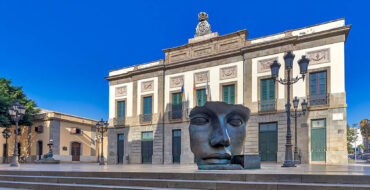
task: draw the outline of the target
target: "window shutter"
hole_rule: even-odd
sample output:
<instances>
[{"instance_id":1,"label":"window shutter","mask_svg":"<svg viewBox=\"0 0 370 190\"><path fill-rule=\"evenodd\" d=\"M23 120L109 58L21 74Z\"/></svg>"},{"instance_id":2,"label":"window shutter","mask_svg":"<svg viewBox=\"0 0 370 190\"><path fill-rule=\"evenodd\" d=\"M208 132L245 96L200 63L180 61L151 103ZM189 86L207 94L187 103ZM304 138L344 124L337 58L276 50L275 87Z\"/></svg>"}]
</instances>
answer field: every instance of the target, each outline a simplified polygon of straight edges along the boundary
<instances>
[{"instance_id":1,"label":"window shutter","mask_svg":"<svg viewBox=\"0 0 370 190\"><path fill-rule=\"evenodd\" d=\"M230 90L226 87L228 86L223 86L222 91L223 89L223 102L228 103L229 95L228 90Z\"/></svg>"},{"instance_id":2,"label":"window shutter","mask_svg":"<svg viewBox=\"0 0 370 190\"><path fill-rule=\"evenodd\" d=\"M229 86L230 90L229 91L230 95L230 99L229 104L235 104L235 85L233 85Z\"/></svg>"}]
</instances>

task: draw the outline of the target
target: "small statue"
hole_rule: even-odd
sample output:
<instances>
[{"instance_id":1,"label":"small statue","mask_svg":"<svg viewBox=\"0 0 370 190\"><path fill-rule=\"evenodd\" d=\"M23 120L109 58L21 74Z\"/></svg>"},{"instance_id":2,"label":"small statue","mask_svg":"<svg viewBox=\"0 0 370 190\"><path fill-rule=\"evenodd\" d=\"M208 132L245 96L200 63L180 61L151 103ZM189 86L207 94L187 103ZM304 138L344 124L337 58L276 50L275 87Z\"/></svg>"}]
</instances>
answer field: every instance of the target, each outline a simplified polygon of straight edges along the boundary
<instances>
[{"instance_id":1,"label":"small statue","mask_svg":"<svg viewBox=\"0 0 370 190\"><path fill-rule=\"evenodd\" d=\"M196 33L194 37L202 36L208 34L212 33L211 31L211 27L209 23L208 22L208 16L205 12L201 12L198 14L198 18L199 22L196 28Z\"/></svg>"},{"instance_id":2,"label":"small statue","mask_svg":"<svg viewBox=\"0 0 370 190\"><path fill-rule=\"evenodd\" d=\"M47 144L49 147L49 152L47 154L43 155L42 161L43 160L54 160L53 156L53 152L51 146L52 148L53 142L52 138L51 140L50 138L49 144Z\"/></svg>"},{"instance_id":3,"label":"small statue","mask_svg":"<svg viewBox=\"0 0 370 190\"><path fill-rule=\"evenodd\" d=\"M245 169L248 161L244 155L239 155L241 154L246 136L246 125L249 119L250 111L248 108L241 105L237 105L227 104L223 102L208 102L203 106L198 106L191 110L190 115L190 124L189 128L191 149L195 156L195 159L199 169L219 169L223 170L236 169Z\"/></svg>"}]
</instances>

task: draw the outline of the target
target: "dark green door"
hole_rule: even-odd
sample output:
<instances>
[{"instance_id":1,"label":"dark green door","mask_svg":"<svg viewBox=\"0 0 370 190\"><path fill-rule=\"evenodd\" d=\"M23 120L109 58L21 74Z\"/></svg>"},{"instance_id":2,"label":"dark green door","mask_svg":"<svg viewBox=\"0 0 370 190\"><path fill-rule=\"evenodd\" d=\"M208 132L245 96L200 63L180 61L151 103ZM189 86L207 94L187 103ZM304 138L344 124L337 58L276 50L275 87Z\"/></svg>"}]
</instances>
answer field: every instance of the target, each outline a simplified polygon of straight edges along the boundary
<instances>
[{"instance_id":1,"label":"dark green door","mask_svg":"<svg viewBox=\"0 0 370 190\"><path fill-rule=\"evenodd\" d=\"M319 119L315 120L311 120L311 160L314 161L326 161L326 119Z\"/></svg>"},{"instance_id":2,"label":"dark green door","mask_svg":"<svg viewBox=\"0 0 370 190\"><path fill-rule=\"evenodd\" d=\"M123 163L124 157L124 134L118 134L117 141L117 149L118 163Z\"/></svg>"},{"instance_id":3,"label":"dark green door","mask_svg":"<svg viewBox=\"0 0 370 190\"><path fill-rule=\"evenodd\" d=\"M259 125L259 152L261 159L261 161L277 161L277 123L264 123Z\"/></svg>"},{"instance_id":4,"label":"dark green door","mask_svg":"<svg viewBox=\"0 0 370 190\"><path fill-rule=\"evenodd\" d=\"M222 96L223 102L227 103L228 104L235 104L235 85L224 85L226 86L222 86Z\"/></svg>"},{"instance_id":5,"label":"dark green door","mask_svg":"<svg viewBox=\"0 0 370 190\"><path fill-rule=\"evenodd\" d=\"M181 149L181 130L173 130L172 133L172 151L173 159L173 163L180 163Z\"/></svg>"},{"instance_id":6,"label":"dark green door","mask_svg":"<svg viewBox=\"0 0 370 190\"><path fill-rule=\"evenodd\" d=\"M205 102L206 104L207 99L206 90L204 89L198 89L200 90L196 90L196 102L197 100L196 105L199 106L204 106Z\"/></svg>"},{"instance_id":7,"label":"dark green door","mask_svg":"<svg viewBox=\"0 0 370 190\"><path fill-rule=\"evenodd\" d=\"M182 117L182 98L181 93L173 93L172 96L172 113L171 118L174 119L181 119Z\"/></svg>"},{"instance_id":8,"label":"dark green door","mask_svg":"<svg viewBox=\"0 0 370 190\"><path fill-rule=\"evenodd\" d=\"M142 138L141 149L142 159L142 163L152 163L153 147L153 132L142 132Z\"/></svg>"}]
</instances>

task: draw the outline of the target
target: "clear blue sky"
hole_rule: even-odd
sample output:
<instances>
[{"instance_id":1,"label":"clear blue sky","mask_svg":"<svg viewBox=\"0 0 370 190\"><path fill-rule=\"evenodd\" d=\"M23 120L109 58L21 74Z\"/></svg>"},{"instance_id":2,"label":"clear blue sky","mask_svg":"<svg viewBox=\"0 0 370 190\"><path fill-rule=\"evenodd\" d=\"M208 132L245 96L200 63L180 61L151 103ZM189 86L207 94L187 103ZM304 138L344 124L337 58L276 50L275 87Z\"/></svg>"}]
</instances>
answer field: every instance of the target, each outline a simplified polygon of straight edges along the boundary
<instances>
[{"instance_id":1,"label":"clear blue sky","mask_svg":"<svg viewBox=\"0 0 370 190\"><path fill-rule=\"evenodd\" d=\"M254 38L346 17L346 24L353 24L345 47L346 71L346 86L348 110L348 123L351 124L365 118L370 118L370 63L369 59L370 29L369 1L261 1L207 1L203 0L191 1L160 1L156 0L146 1L96 1L92 0L66 1L33 1L1 0L0 5L0 76L12 80L15 85L23 86L26 93L30 98L36 101L39 107L95 119L108 118L108 83L104 78L111 70L164 58L163 49L184 44L194 35L197 22L197 14L201 11L208 12L212 29L221 35L244 29L249 31L249 38Z\"/></svg>"}]
</instances>

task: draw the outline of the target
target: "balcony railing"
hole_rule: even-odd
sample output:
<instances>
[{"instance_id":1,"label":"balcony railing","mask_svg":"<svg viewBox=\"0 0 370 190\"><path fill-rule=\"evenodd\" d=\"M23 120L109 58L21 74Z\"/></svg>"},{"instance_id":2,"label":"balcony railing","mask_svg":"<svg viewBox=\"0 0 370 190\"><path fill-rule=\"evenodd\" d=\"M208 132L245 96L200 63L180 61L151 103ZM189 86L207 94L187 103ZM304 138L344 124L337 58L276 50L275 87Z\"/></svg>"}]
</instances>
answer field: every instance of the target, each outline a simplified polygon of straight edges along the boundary
<instances>
[{"instance_id":1,"label":"balcony railing","mask_svg":"<svg viewBox=\"0 0 370 190\"><path fill-rule=\"evenodd\" d=\"M174 111L170 111L168 112L169 120L175 120L182 119L183 115L183 110L172 110Z\"/></svg>"},{"instance_id":2,"label":"balcony railing","mask_svg":"<svg viewBox=\"0 0 370 190\"><path fill-rule=\"evenodd\" d=\"M114 126L124 126L125 124L125 117L117 117L113 119L113 122Z\"/></svg>"},{"instance_id":3,"label":"balcony railing","mask_svg":"<svg viewBox=\"0 0 370 190\"><path fill-rule=\"evenodd\" d=\"M272 100L265 100L259 101L258 106L259 112L274 111L276 110L276 100L274 99L270 99Z\"/></svg>"},{"instance_id":4,"label":"balcony railing","mask_svg":"<svg viewBox=\"0 0 370 190\"><path fill-rule=\"evenodd\" d=\"M140 121L141 123L145 123L152 122L152 114L140 114L139 117L140 117Z\"/></svg>"},{"instance_id":5,"label":"balcony railing","mask_svg":"<svg viewBox=\"0 0 370 190\"><path fill-rule=\"evenodd\" d=\"M309 106L313 106L328 105L329 103L329 95L327 94L323 94L325 95L310 95L308 98L308 100Z\"/></svg>"}]
</instances>

